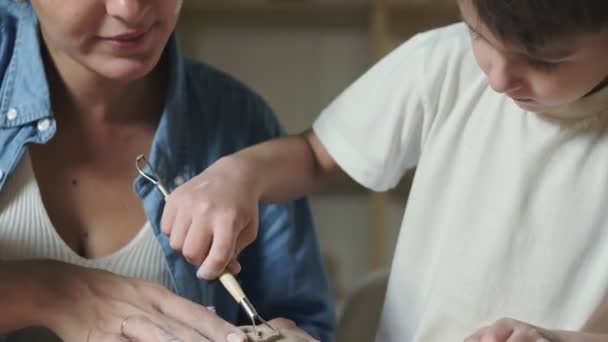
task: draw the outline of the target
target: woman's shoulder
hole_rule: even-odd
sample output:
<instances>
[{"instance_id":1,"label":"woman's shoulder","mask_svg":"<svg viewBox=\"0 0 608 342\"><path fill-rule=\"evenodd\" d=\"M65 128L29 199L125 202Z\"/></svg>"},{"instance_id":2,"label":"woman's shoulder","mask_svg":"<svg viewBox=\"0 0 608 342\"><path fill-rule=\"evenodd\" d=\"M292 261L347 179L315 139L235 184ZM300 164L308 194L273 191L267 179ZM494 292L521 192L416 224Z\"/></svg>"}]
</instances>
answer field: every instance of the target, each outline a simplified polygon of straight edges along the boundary
<instances>
[{"instance_id":1,"label":"woman's shoulder","mask_svg":"<svg viewBox=\"0 0 608 342\"><path fill-rule=\"evenodd\" d=\"M265 99L243 82L228 73L210 65L187 57L183 57L183 63L184 79L182 84L186 95L185 100L191 110L189 120L193 123L193 127L201 127L195 123L199 121L205 122L204 127L212 127L219 131L230 131L234 133L232 136L240 134L250 142L256 142L265 137L275 136L281 134L282 128L278 119ZM216 134L211 132L207 134Z\"/></svg>"},{"instance_id":2,"label":"woman's shoulder","mask_svg":"<svg viewBox=\"0 0 608 342\"><path fill-rule=\"evenodd\" d=\"M206 98L212 97L216 99L228 99L246 101L259 101L263 103L262 99L256 92L243 82L232 75L211 65L184 56L184 67L187 78L186 80L189 91L193 91Z\"/></svg>"},{"instance_id":3,"label":"woman's shoulder","mask_svg":"<svg viewBox=\"0 0 608 342\"><path fill-rule=\"evenodd\" d=\"M0 16L1 16L3 20L5 15L9 17L17 18L19 11L20 7L20 3L16 0L0 0Z\"/></svg>"},{"instance_id":4,"label":"woman's shoulder","mask_svg":"<svg viewBox=\"0 0 608 342\"><path fill-rule=\"evenodd\" d=\"M19 22L20 14L20 4L13 0L0 0L0 47L3 47L0 51L4 52L6 45L10 43L14 44L17 34L17 30Z\"/></svg>"},{"instance_id":5,"label":"woman's shoulder","mask_svg":"<svg viewBox=\"0 0 608 342\"><path fill-rule=\"evenodd\" d=\"M228 73L208 64L184 57L185 85L190 104L197 108L208 109L206 112L222 118L222 120L232 120L241 124L265 121L275 121L274 113L264 98L243 82Z\"/></svg>"},{"instance_id":6,"label":"woman's shoulder","mask_svg":"<svg viewBox=\"0 0 608 342\"><path fill-rule=\"evenodd\" d=\"M17 31L19 19L19 4L13 0L0 0L0 79L2 79L12 56L17 37Z\"/></svg>"}]
</instances>

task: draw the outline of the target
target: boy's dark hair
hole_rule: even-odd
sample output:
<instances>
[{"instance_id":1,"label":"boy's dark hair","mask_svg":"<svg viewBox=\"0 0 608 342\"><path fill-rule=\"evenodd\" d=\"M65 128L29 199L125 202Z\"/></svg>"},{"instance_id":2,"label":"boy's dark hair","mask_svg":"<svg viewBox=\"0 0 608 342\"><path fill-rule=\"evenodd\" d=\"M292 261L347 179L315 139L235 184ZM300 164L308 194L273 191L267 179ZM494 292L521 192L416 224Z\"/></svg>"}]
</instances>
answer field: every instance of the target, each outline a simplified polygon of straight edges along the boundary
<instances>
[{"instance_id":1,"label":"boy's dark hair","mask_svg":"<svg viewBox=\"0 0 608 342\"><path fill-rule=\"evenodd\" d=\"M531 51L538 49L548 42L575 34L586 33L597 33L608 30L608 0L466 0L471 2L481 20L496 36L502 40L519 44Z\"/></svg>"}]
</instances>

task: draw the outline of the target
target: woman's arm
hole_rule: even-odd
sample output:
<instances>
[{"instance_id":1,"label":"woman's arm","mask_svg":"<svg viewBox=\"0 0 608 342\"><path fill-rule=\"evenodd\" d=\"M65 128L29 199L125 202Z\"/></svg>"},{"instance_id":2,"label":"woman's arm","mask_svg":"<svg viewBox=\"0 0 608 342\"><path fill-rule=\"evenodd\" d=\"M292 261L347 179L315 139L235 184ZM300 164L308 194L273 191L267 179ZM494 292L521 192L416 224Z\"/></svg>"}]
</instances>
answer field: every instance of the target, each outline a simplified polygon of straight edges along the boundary
<instances>
[{"instance_id":1,"label":"woman's arm","mask_svg":"<svg viewBox=\"0 0 608 342\"><path fill-rule=\"evenodd\" d=\"M0 297L0 303L3 313L0 317L0 335L16 330L30 326L42 326L46 325L45 318L49 317L48 307L43 299L49 297L44 293L46 290L39 279L42 275L44 262L0 261Z\"/></svg>"}]
</instances>

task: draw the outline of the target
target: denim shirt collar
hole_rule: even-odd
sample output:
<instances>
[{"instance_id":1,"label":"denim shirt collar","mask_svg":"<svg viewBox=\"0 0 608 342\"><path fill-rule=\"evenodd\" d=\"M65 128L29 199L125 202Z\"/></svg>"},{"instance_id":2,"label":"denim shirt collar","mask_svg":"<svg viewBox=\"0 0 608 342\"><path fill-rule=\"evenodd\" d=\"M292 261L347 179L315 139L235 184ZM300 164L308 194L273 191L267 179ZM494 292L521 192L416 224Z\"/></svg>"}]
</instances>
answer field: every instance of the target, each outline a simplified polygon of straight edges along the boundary
<instances>
[{"instance_id":1,"label":"denim shirt collar","mask_svg":"<svg viewBox=\"0 0 608 342\"><path fill-rule=\"evenodd\" d=\"M168 42L163 58L166 58L169 65L169 75L165 103L158 127L154 137L149 157L150 163L165 183L172 189L172 183L168 178L180 174L188 173L189 170L181 170L187 167L189 158L187 148L189 130L184 127L187 123L188 104L186 93L184 59L179 52L177 40L174 33ZM140 194L149 191L148 187L151 183L140 177L135 184L135 191ZM143 154L149 151L142 151Z\"/></svg>"},{"instance_id":2,"label":"denim shirt collar","mask_svg":"<svg viewBox=\"0 0 608 342\"><path fill-rule=\"evenodd\" d=\"M45 69L38 20L30 2L21 2L12 6L18 6L18 18L14 48L0 94L0 128L7 128L25 125L47 118L53 118L50 91ZM172 177L179 174L186 179L192 177L195 170L188 169L189 152L187 143L189 130L183 126L188 124L185 116L189 112L186 85L184 59L180 52L175 34L172 34L163 53L169 65L169 75L165 103L159 126L155 134L151 151L142 151L142 153L150 153L149 160L161 176ZM139 193L148 191L145 182L139 179L136 183L136 189ZM48 131L49 136L41 142L45 142L54 135L54 129Z\"/></svg>"},{"instance_id":3,"label":"denim shirt collar","mask_svg":"<svg viewBox=\"0 0 608 342\"><path fill-rule=\"evenodd\" d=\"M8 67L0 95L0 128L16 127L30 123L52 115L49 89L39 43L38 21L28 1L17 4L19 17L16 30L16 39L14 45L14 51Z\"/></svg>"}]
</instances>

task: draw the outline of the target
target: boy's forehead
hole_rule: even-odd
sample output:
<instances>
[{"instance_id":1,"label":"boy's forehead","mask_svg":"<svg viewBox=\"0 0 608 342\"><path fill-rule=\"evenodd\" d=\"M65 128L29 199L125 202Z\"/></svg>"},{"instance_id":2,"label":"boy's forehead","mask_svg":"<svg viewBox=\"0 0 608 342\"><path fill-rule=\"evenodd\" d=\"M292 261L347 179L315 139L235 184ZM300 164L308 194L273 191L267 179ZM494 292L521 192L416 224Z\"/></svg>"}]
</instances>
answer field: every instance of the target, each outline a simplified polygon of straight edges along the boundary
<instances>
[{"instance_id":1,"label":"boy's forehead","mask_svg":"<svg viewBox=\"0 0 608 342\"><path fill-rule=\"evenodd\" d=\"M514 35L513 39L500 37L493 28L489 27L478 13L475 0L457 0L462 20L468 25L471 30L491 44L495 48L510 54L524 55L536 59L551 61L569 60L577 56L589 53L593 53L598 50L604 51L608 46L608 30L583 32L584 29L575 34L572 30L569 34L565 31L560 34L546 36L531 43L518 40Z\"/></svg>"},{"instance_id":2,"label":"boy's forehead","mask_svg":"<svg viewBox=\"0 0 608 342\"><path fill-rule=\"evenodd\" d=\"M496 47L507 52L532 56L541 59L559 60L567 58L573 54L580 42L577 36L565 37L548 42L531 50L516 42L510 42L504 41L495 35L492 30L488 28L478 15L475 7L470 0L458 0L461 18L470 29Z\"/></svg>"}]
</instances>

